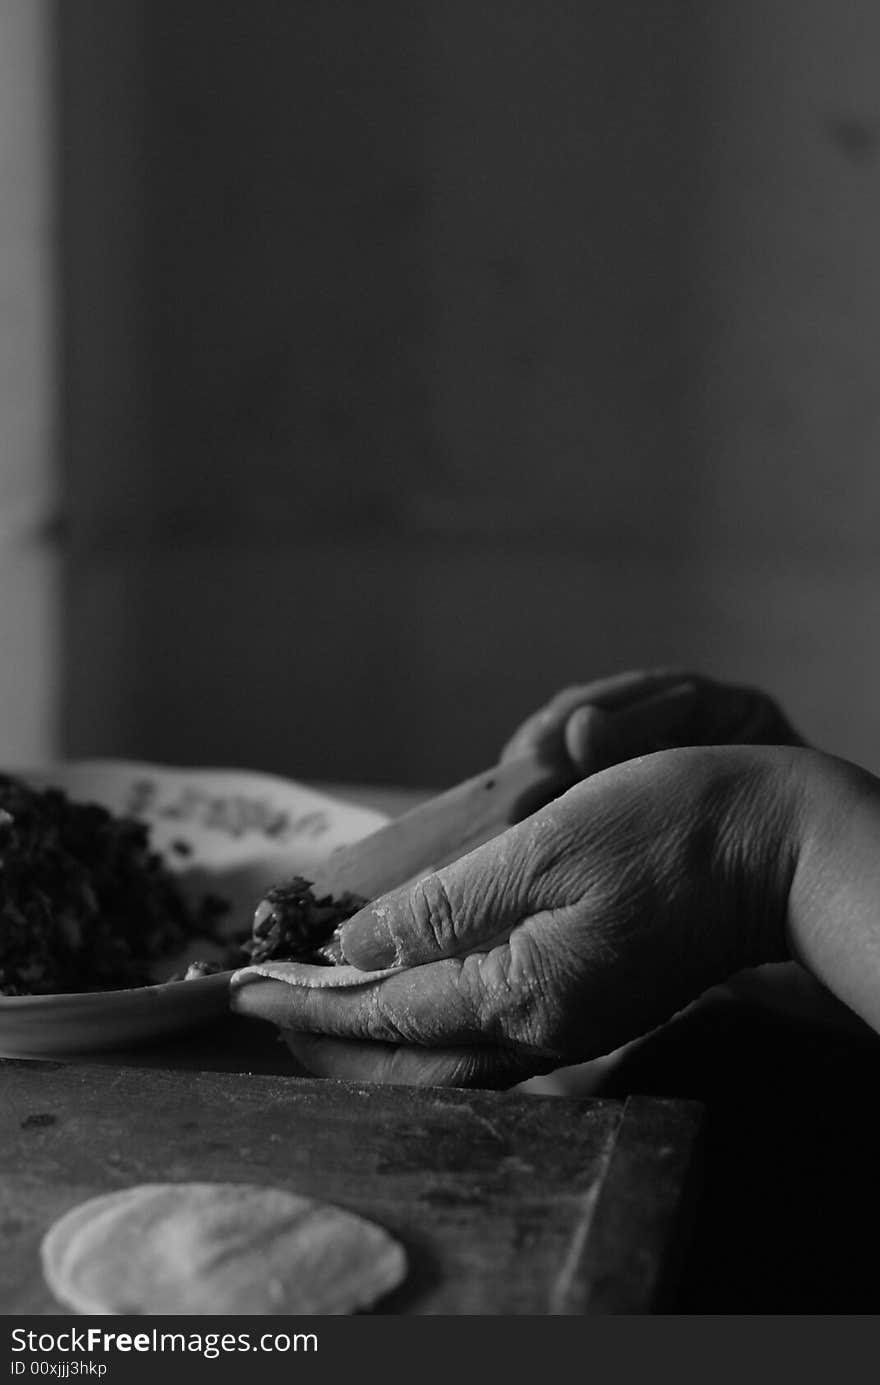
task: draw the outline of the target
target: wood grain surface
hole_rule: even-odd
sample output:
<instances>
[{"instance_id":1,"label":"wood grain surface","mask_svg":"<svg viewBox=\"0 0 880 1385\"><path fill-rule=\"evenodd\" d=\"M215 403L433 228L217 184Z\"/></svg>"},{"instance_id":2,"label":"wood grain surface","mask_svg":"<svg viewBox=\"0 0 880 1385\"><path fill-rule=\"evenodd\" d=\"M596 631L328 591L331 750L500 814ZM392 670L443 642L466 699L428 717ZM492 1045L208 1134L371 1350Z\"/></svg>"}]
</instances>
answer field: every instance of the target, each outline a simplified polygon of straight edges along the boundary
<instances>
[{"instance_id":1,"label":"wood grain surface","mask_svg":"<svg viewBox=\"0 0 880 1385\"><path fill-rule=\"evenodd\" d=\"M1 1060L0 1070L0 1313L60 1314L41 1276L38 1243L53 1220L87 1197L147 1181L217 1180L261 1183L324 1199L372 1218L404 1243L411 1268L406 1283L379 1308L393 1314L564 1314L645 1312L661 1304L688 1216L702 1108L692 1103L642 1098L583 1101L457 1090L381 1087L248 1074L170 1071Z\"/></svg>"}]
</instances>

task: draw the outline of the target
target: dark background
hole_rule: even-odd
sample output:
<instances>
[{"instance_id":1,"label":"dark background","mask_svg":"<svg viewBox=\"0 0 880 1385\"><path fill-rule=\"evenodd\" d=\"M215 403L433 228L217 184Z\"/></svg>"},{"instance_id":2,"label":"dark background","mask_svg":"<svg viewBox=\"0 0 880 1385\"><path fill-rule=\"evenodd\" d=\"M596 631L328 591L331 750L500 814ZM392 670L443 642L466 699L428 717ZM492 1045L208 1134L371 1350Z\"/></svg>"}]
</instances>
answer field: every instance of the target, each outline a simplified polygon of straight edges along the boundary
<instances>
[{"instance_id":1,"label":"dark background","mask_svg":"<svg viewBox=\"0 0 880 1385\"><path fill-rule=\"evenodd\" d=\"M53 358L59 503L31 541L59 556L58 683L51 724L55 751L261 768L306 778L437 786L482 768L521 717L560 686L633 666L674 662L768 687L812 740L879 769L880 469L880 16L869 0L527 0L357 3L353 0L82 0L40 6L50 51ZM4 0L5 23L36 8Z\"/></svg>"}]
</instances>

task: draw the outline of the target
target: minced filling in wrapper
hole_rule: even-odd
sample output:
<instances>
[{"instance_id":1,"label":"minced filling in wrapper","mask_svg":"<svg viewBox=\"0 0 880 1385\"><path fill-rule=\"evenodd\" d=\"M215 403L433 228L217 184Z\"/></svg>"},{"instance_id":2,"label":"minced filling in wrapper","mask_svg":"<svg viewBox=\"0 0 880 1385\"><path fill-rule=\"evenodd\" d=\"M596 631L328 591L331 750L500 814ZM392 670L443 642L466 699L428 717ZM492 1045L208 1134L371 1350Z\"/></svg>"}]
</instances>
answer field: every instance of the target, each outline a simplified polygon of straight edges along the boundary
<instances>
[{"instance_id":1,"label":"minced filling in wrapper","mask_svg":"<svg viewBox=\"0 0 880 1385\"><path fill-rule=\"evenodd\" d=\"M335 966L343 960L338 931L340 926L368 903L367 899L349 892L332 895L316 895L312 882L299 874L269 890L256 909L252 927L252 937L244 946L244 950L255 964L278 959L297 959L319 965Z\"/></svg>"}]
</instances>

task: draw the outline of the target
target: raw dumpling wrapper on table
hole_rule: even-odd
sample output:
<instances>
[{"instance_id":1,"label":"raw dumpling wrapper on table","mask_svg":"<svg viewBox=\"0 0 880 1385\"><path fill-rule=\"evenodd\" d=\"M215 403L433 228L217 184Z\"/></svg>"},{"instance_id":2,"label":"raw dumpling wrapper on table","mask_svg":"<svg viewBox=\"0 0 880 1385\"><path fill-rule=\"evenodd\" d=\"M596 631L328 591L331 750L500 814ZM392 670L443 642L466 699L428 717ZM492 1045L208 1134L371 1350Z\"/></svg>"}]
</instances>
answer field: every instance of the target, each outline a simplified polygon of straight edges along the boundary
<instances>
[{"instance_id":1,"label":"raw dumpling wrapper on table","mask_svg":"<svg viewBox=\"0 0 880 1385\"><path fill-rule=\"evenodd\" d=\"M404 1249L381 1226L341 1208L269 1186L192 1182L137 1185L75 1206L48 1230L41 1247L44 1277L57 1300L81 1314L201 1315L348 1314L368 1308L400 1283L407 1272Z\"/></svg>"}]
</instances>

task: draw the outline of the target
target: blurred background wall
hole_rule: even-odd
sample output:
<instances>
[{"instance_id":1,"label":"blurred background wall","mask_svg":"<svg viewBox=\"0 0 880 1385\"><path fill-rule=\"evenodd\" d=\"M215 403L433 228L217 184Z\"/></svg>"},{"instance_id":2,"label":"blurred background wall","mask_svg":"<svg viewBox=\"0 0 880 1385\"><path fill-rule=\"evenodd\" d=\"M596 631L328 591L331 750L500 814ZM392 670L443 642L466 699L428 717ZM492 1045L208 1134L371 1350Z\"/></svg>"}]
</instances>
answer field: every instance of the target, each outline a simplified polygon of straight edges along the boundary
<instances>
[{"instance_id":1,"label":"blurred background wall","mask_svg":"<svg viewBox=\"0 0 880 1385\"><path fill-rule=\"evenodd\" d=\"M59 455L63 478L61 679L55 728L62 751L258 767L303 777L439 786L483 766L520 717L563 684L634 666L673 662L768 687L817 742L880 770L880 264L880 10L868 0L405 0L181 0L79 0L51 7L59 217ZM24 241L35 298L13 274L19 303L39 306L46 291L42 115L3 54L1 101L16 100L14 153L3 118L2 247ZM40 359L3 388L3 473L38 475L47 429ZM44 717L42 652L24 681L5 672L0 689L7 742ZM1 0L2 31L38 33L43 5ZM36 180L28 214L9 210L10 161ZM34 389L30 444L6 412ZM29 626L27 601L3 593L0 606ZM0 331L11 341L16 309L4 290Z\"/></svg>"},{"instance_id":2,"label":"blurred background wall","mask_svg":"<svg viewBox=\"0 0 880 1385\"><path fill-rule=\"evenodd\" d=\"M55 295L53 215L54 151L50 12L44 0L0 0L0 765L42 761L57 748L59 671L57 509L58 483L55 442Z\"/></svg>"}]
</instances>

